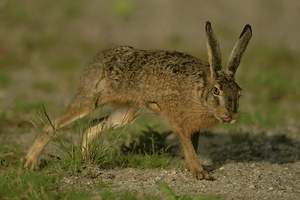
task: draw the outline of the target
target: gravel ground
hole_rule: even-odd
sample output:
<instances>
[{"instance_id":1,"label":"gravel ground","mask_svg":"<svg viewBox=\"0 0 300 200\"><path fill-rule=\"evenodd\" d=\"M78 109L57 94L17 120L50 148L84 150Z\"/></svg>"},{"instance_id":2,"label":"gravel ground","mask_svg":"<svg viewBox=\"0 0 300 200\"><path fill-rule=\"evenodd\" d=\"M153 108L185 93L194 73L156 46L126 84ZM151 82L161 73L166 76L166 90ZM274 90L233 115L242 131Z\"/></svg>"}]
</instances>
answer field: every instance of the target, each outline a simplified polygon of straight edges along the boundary
<instances>
[{"instance_id":1,"label":"gravel ground","mask_svg":"<svg viewBox=\"0 0 300 200\"><path fill-rule=\"evenodd\" d=\"M121 189L129 189L136 192L151 194L156 194L164 196L156 181L162 181L169 185L176 194L186 194L192 196L198 194L215 194L223 196L226 199L284 199L295 200L300 198L300 143L299 136L300 126L296 126L264 132L255 130L251 134L232 140L232 135L219 131L213 134L207 135L200 138L199 156L204 166L211 174L216 179L213 181L195 180L186 169L142 169L128 168L100 169L96 166L86 166L75 175L63 178L62 182L64 186L70 186L74 184L79 184L83 187L92 187L100 181L109 184L111 188L117 191ZM95 199L99 197L95 190Z\"/></svg>"}]
</instances>

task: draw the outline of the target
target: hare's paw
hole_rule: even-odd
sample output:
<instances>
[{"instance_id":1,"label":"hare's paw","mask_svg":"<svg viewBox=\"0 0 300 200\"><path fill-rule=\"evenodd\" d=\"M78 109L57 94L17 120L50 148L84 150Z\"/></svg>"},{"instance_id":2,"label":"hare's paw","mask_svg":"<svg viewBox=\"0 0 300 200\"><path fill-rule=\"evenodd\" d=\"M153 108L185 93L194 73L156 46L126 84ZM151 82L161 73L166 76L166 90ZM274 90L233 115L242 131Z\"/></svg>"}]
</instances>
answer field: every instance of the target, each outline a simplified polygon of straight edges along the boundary
<instances>
[{"instance_id":1,"label":"hare's paw","mask_svg":"<svg viewBox=\"0 0 300 200\"><path fill-rule=\"evenodd\" d=\"M32 170L37 168L38 164L38 159L36 157L29 154L27 154L26 159L26 161L24 165L24 168L32 169Z\"/></svg>"},{"instance_id":2,"label":"hare's paw","mask_svg":"<svg viewBox=\"0 0 300 200\"><path fill-rule=\"evenodd\" d=\"M204 180L202 179L207 180L213 180L215 179L211 176L209 174L206 170L202 169L193 169L195 170L191 170L192 175L197 179L200 180Z\"/></svg>"},{"instance_id":3,"label":"hare's paw","mask_svg":"<svg viewBox=\"0 0 300 200\"><path fill-rule=\"evenodd\" d=\"M24 168L35 169L38 167L38 163L40 152L36 147L35 149L33 145L29 150L25 158L26 160L25 165L24 163Z\"/></svg>"}]
</instances>

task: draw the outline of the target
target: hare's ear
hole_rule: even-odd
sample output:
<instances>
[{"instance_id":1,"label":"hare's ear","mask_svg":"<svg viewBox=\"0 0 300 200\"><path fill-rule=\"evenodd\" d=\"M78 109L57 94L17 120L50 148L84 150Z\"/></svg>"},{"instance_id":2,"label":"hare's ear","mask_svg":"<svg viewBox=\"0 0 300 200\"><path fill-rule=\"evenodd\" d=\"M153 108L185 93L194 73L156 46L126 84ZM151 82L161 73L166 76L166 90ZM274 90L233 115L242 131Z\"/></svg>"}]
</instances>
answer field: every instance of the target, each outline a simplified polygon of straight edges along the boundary
<instances>
[{"instance_id":1,"label":"hare's ear","mask_svg":"<svg viewBox=\"0 0 300 200\"><path fill-rule=\"evenodd\" d=\"M222 64L221 51L216 36L213 31L211 27L211 23L207 21L206 24L206 44L208 53L209 65L210 63L211 78L214 80L216 77L218 71L222 69Z\"/></svg>"},{"instance_id":2,"label":"hare's ear","mask_svg":"<svg viewBox=\"0 0 300 200\"><path fill-rule=\"evenodd\" d=\"M227 72L230 77L234 78L235 73L240 63L242 57L250 40L252 35L252 31L251 26L247 24L244 28L241 34L239 39L231 53L228 64L227 65Z\"/></svg>"}]
</instances>

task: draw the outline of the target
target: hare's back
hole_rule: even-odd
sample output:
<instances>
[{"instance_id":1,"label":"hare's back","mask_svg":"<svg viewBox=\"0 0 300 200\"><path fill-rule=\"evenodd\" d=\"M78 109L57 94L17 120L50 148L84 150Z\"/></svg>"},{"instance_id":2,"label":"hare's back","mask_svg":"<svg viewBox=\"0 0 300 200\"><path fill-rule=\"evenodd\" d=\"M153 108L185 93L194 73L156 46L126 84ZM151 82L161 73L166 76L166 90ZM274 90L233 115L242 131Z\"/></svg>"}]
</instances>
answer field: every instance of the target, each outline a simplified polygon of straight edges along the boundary
<instances>
[{"instance_id":1,"label":"hare's back","mask_svg":"<svg viewBox=\"0 0 300 200\"><path fill-rule=\"evenodd\" d=\"M103 67L108 76L112 75L115 76L120 76L120 78L131 79L135 79L145 75L150 76L173 76L171 77L184 75L185 77L192 76L196 74L202 73L208 69L208 64L195 57L188 54L175 51L153 50L145 50L135 49L129 46L119 46L114 48L106 50L102 52L102 56Z\"/></svg>"},{"instance_id":2,"label":"hare's back","mask_svg":"<svg viewBox=\"0 0 300 200\"><path fill-rule=\"evenodd\" d=\"M80 85L83 91L87 91L91 88L96 88L96 92L111 96L108 97L117 101L133 102L140 104L147 102L163 102L167 96L177 99L190 94L193 87L200 83L205 83L207 77L209 77L209 67L207 63L188 54L174 51L154 50L141 50L126 46L120 46L105 50L96 55L88 65L82 77Z\"/></svg>"}]
</instances>

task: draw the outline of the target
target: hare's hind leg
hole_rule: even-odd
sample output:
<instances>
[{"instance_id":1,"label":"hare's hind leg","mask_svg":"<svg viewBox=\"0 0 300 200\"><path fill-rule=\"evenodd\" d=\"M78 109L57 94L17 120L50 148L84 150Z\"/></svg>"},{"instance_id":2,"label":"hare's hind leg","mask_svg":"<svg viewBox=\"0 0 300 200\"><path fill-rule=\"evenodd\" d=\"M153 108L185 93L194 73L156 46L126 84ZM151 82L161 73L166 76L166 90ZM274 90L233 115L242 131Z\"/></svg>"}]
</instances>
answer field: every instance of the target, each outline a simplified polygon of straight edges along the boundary
<instances>
[{"instance_id":1,"label":"hare's hind leg","mask_svg":"<svg viewBox=\"0 0 300 200\"><path fill-rule=\"evenodd\" d=\"M86 130L83 136L82 145L82 154L86 159L88 152L88 146L93 139L94 139L97 134L104 130L106 130L109 128L113 128L113 129L122 127L131 122L134 120L137 112L137 108L130 107L126 106L121 106L123 107L119 107L114 111L107 117L105 118L97 124L91 127Z\"/></svg>"},{"instance_id":2,"label":"hare's hind leg","mask_svg":"<svg viewBox=\"0 0 300 200\"><path fill-rule=\"evenodd\" d=\"M91 107L91 101L88 99L84 99L84 101L80 100L79 95L74 97L69 106L65 112L61 117L57 118L45 125L44 126L40 135L36 138L34 142L28 150L26 157L26 162L24 165L25 168L29 168L33 169L37 167L39 157L41 153L45 147L50 141L53 136L54 136L56 131L66 125L86 115L90 112L96 107Z\"/></svg>"}]
</instances>

